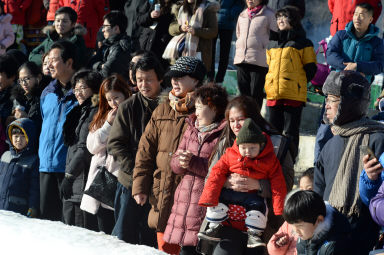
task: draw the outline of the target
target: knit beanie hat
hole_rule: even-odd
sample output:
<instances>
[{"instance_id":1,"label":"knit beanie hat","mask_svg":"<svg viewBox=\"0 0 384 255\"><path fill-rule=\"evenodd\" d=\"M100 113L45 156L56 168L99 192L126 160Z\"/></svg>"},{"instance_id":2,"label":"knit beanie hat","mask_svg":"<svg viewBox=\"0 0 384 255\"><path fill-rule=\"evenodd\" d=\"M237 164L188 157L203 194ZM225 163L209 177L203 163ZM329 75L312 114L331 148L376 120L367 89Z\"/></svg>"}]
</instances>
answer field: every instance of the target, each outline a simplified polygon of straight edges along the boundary
<instances>
[{"instance_id":1,"label":"knit beanie hat","mask_svg":"<svg viewBox=\"0 0 384 255\"><path fill-rule=\"evenodd\" d=\"M170 67L170 70L166 75L172 78L173 77L182 77L188 75L191 77L196 79L202 82L206 74L206 69L202 61L197 58L188 56L183 56L178 59L173 66Z\"/></svg>"},{"instance_id":2,"label":"knit beanie hat","mask_svg":"<svg viewBox=\"0 0 384 255\"><path fill-rule=\"evenodd\" d=\"M265 143L267 138L263 135L261 130L251 118L247 118L246 120L245 118L243 125L238 134L236 139L237 145L239 145L243 143Z\"/></svg>"},{"instance_id":3,"label":"knit beanie hat","mask_svg":"<svg viewBox=\"0 0 384 255\"><path fill-rule=\"evenodd\" d=\"M337 113L331 124L326 117L326 111L324 114L323 119L325 123L340 126L350 122L358 120L367 114L368 108L370 101L370 85L367 79L358 72L352 71L339 71L341 72L332 71L327 78L323 86L322 90L325 95L332 95L340 97L340 102Z\"/></svg>"}]
</instances>

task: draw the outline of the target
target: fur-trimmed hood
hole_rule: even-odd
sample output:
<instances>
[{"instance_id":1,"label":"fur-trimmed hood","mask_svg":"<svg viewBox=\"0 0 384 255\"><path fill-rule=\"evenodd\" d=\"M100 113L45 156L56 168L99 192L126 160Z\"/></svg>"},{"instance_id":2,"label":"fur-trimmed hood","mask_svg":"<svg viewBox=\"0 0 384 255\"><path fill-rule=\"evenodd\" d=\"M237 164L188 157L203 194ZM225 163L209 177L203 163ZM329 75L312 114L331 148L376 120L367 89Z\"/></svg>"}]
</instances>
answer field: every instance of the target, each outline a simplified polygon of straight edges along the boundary
<instances>
[{"instance_id":1,"label":"fur-trimmed hood","mask_svg":"<svg viewBox=\"0 0 384 255\"><path fill-rule=\"evenodd\" d=\"M54 25L46 25L41 31L49 37L56 36L58 36L58 35L55 29ZM86 34L87 33L87 29L85 27L80 24L76 23L74 28L73 29L73 34L76 35L82 36Z\"/></svg>"}]
</instances>

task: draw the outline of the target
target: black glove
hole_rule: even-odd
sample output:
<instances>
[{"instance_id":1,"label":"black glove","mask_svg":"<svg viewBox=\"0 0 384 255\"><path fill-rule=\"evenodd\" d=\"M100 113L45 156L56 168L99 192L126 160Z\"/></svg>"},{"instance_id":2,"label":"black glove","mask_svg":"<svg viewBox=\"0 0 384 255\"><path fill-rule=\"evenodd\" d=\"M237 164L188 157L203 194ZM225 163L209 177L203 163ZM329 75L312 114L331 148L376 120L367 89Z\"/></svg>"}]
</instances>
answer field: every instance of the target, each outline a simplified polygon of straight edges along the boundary
<instances>
[{"instance_id":1,"label":"black glove","mask_svg":"<svg viewBox=\"0 0 384 255\"><path fill-rule=\"evenodd\" d=\"M61 197L65 199L69 199L73 194L73 190L72 189L74 180L73 178L69 178L65 177L62 182L61 187L60 194L61 192Z\"/></svg>"}]
</instances>

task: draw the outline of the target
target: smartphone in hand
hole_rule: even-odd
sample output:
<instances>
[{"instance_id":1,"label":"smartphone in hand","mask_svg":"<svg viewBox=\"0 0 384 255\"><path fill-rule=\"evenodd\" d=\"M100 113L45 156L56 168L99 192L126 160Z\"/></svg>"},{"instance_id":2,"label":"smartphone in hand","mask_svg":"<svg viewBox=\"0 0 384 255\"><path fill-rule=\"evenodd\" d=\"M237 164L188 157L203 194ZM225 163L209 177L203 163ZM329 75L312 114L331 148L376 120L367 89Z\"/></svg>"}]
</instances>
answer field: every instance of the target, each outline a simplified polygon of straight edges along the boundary
<instances>
[{"instance_id":1,"label":"smartphone in hand","mask_svg":"<svg viewBox=\"0 0 384 255\"><path fill-rule=\"evenodd\" d=\"M379 161L370 147L363 145L362 146L361 144L360 149L364 156L365 155L369 155L369 160L371 160L375 158L378 160L376 161Z\"/></svg>"}]
</instances>

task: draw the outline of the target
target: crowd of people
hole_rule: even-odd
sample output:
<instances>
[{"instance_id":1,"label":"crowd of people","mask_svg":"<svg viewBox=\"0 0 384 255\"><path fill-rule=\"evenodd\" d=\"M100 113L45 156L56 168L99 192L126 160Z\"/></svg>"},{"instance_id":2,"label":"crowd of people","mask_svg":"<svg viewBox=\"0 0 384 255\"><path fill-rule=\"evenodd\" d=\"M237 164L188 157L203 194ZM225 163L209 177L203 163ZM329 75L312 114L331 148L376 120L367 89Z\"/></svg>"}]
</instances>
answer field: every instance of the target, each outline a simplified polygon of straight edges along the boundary
<instances>
[{"instance_id":1,"label":"crowd of people","mask_svg":"<svg viewBox=\"0 0 384 255\"><path fill-rule=\"evenodd\" d=\"M325 97L322 119L317 132L314 167L304 172L294 190L294 164L298 158L301 115L307 101L307 85L318 72L316 55L312 41L307 38L301 21L305 14L305 1L231 0L210 1L202 0L64 1L38 1L47 10L44 40L27 54L15 48L22 40L27 11L35 1L0 1L0 209L13 211L29 217L56 221L112 235L128 243L151 246L169 254L191 255L196 254L235 255L259 254L363 254L383 252L379 227L384 226L383 205L384 197L384 124L367 117L371 86L374 76L384 71L384 45L375 23L382 10L377 1L327 1L333 16L330 31L333 36L325 53L331 70L320 90ZM234 31L236 38L234 62L240 95L229 97L223 85ZM215 70L216 42L218 38L220 53L217 74ZM267 115L263 117L260 112L264 98Z\"/></svg>"}]
</instances>

